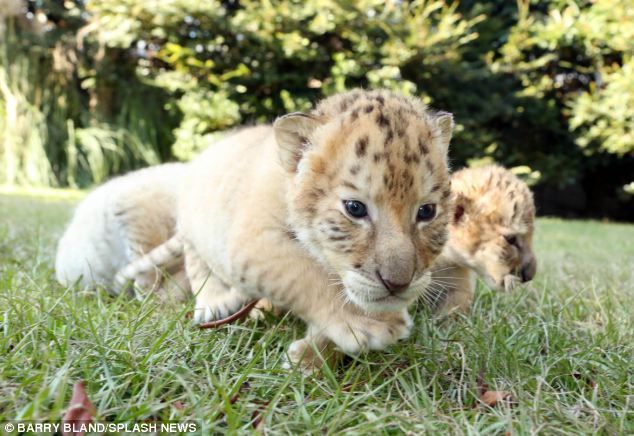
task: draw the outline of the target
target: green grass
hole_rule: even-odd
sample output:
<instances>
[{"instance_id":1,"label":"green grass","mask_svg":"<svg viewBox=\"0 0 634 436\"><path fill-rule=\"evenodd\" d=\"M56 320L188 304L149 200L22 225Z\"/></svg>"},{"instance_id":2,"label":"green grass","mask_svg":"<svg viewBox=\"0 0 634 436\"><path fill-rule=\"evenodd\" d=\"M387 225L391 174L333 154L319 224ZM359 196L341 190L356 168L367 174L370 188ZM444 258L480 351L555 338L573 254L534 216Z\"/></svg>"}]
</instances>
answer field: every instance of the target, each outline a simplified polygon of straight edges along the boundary
<instances>
[{"instance_id":1,"label":"green grass","mask_svg":"<svg viewBox=\"0 0 634 436\"><path fill-rule=\"evenodd\" d=\"M480 286L471 316L453 321L434 320L421 308L415 308L415 326L411 338L399 345L347 361L317 377L304 377L296 371L282 370L285 348L303 333L302 323L291 319L242 322L215 330L197 330L183 317L191 306L162 306L152 300L141 302L67 289L55 283L52 268L55 244L73 208L74 194L53 196L36 192L28 195L0 195L0 420L15 419L58 420L66 408L74 382L82 378L102 420L200 419L217 432L252 432L251 418L261 413L265 428L272 434L310 432L473 434L529 434L535 432L547 434L634 434L634 225L540 219L535 239L540 271L531 285L508 294L497 294ZM516 407L475 408L480 373L491 389L510 391L517 400Z\"/></svg>"}]
</instances>

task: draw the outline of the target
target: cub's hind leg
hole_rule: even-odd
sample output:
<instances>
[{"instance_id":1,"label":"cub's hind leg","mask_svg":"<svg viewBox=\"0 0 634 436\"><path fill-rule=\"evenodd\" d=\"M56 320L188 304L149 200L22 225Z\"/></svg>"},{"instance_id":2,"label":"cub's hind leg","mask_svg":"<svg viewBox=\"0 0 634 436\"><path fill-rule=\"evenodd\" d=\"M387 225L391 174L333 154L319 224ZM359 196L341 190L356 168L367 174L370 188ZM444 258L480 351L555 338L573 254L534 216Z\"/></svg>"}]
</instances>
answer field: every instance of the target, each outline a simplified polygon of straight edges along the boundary
<instances>
[{"instance_id":1,"label":"cub's hind leg","mask_svg":"<svg viewBox=\"0 0 634 436\"><path fill-rule=\"evenodd\" d=\"M208 266L199 256L193 247L189 244L185 243L184 248L186 273L193 293L196 300L194 317L194 321L198 323L212 321L224 318L236 312L246 303L247 299L243 293L224 282L214 274Z\"/></svg>"},{"instance_id":2,"label":"cub's hind leg","mask_svg":"<svg viewBox=\"0 0 634 436\"><path fill-rule=\"evenodd\" d=\"M189 286L186 275L184 273L183 244L179 236L175 235L167 241L153 249L146 254L137 258L118 271L114 280L114 288L117 294L131 284L134 284L135 291L144 290L152 290L160 294L170 292L174 288L180 288L174 295L170 295L170 298L175 296L180 297L184 290L188 295ZM167 273L168 277L163 277L163 272Z\"/></svg>"},{"instance_id":3,"label":"cub's hind leg","mask_svg":"<svg viewBox=\"0 0 634 436\"><path fill-rule=\"evenodd\" d=\"M134 192L128 196L117 201L113 206L113 211L114 222L124 247L126 260L128 265L139 261L154 249L167 241L175 234L175 220L170 214L161 210L152 211L151 207L143 205L143 200L136 197ZM158 267L139 270L133 278L134 285L141 289L153 289L159 286L162 275ZM116 286L122 286L118 282Z\"/></svg>"}]
</instances>

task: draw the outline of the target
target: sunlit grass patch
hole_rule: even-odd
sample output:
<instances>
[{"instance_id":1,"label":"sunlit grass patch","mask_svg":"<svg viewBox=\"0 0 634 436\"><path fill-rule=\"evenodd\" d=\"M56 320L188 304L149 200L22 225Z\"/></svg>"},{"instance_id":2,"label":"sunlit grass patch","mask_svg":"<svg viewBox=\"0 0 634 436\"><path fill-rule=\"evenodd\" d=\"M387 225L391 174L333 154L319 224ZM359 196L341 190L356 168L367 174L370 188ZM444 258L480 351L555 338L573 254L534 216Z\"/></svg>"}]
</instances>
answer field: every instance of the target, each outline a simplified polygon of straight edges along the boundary
<instances>
[{"instance_id":1,"label":"sunlit grass patch","mask_svg":"<svg viewBox=\"0 0 634 436\"><path fill-rule=\"evenodd\" d=\"M345 359L342 365L327 369L318 377L304 377L297 371L283 369L286 347L303 333L302 323L289 317L280 320L268 315L263 321L245 321L213 330L197 330L184 315L192 305L163 305L152 299L141 302L59 286L53 278L52 265L56 241L71 213L74 196L59 195L13 194L0 197L0 419L38 419L59 420L68 405L73 383L82 378L100 419L115 421L138 421L150 419L202 420L208 430L231 433L253 431L253 421L258 419L269 433L379 433L482 434L575 433L631 434L634 430L634 374L631 369L634 356L634 225L539 219L535 243L540 267L535 282L508 294L495 293L480 285L471 315L453 320L436 320L422 307L411 308L416 323L410 339L384 351ZM491 389L508 392L515 402L491 408L478 404L482 381Z\"/></svg>"}]
</instances>

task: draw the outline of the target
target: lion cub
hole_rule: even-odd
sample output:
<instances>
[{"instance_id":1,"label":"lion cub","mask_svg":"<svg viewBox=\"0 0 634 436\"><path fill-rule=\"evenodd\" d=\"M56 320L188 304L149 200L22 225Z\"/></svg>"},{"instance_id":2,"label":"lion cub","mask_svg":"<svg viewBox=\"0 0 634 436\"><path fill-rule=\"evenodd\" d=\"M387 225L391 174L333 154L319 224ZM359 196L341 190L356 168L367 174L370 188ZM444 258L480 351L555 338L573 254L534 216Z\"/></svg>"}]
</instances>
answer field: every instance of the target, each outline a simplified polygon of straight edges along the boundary
<instances>
[{"instance_id":1,"label":"lion cub","mask_svg":"<svg viewBox=\"0 0 634 436\"><path fill-rule=\"evenodd\" d=\"M175 207L180 186L185 174L185 164L165 164L140 170L112 179L89 194L78 206L69 225L59 242L56 256L55 267L57 280L64 285L70 285L78 281L83 288L103 287L117 294L122 284L113 281L117 272L132 261L140 259L147 253L174 235L176 230ZM173 274L169 296L179 298L179 289L188 290L188 284L184 274L182 257L176 257L162 267ZM161 278L153 267L136 277L137 286L161 289L158 285Z\"/></svg>"},{"instance_id":2,"label":"lion cub","mask_svg":"<svg viewBox=\"0 0 634 436\"><path fill-rule=\"evenodd\" d=\"M290 359L299 359L311 342L320 345L333 342L345 353L382 348L408 335L412 323L405 308L427 290L430 280L430 268L447 239L447 226L452 208L446 155L454 123L450 114L429 112L419 101L383 91L357 90L327 98L309 113L295 113L279 118L273 125L245 129L214 144L188 165L178 197L176 236L119 271L118 277L134 278L154 262L147 259L160 252L158 265L184 254L187 278L196 297L195 320L201 322L227 317L250 299L268 298L275 306L289 310L309 324L306 338L291 344Z\"/></svg>"},{"instance_id":3,"label":"lion cub","mask_svg":"<svg viewBox=\"0 0 634 436\"><path fill-rule=\"evenodd\" d=\"M446 242L451 206L447 153L453 125L451 114L429 112L419 101L388 92L356 90L325 99L310 113L294 113L280 118L272 125L245 129L214 144L191 163L185 176L177 210L178 234L164 245L184 251L186 271L196 302L195 320L200 322L223 318L239 309L248 300L264 298L302 318L308 325L308 337L291 345L290 356L299 356L307 343L332 341L345 353L382 348L408 335L411 324L406 308L426 290L430 282L430 268ZM134 264L127 268L134 275Z\"/></svg>"},{"instance_id":4,"label":"lion cub","mask_svg":"<svg viewBox=\"0 0 634 436\"><path fill-rule=\"evenodd\" d=\"M536 273L536 262L532 247L535 216L535 208L532 194L528 186L508 170L495 165L464 169L452 174L452 196L454 200L454 213L449 225L449 238L434 268L433 279L435 286L423 295L425 301L442 312L457 310L464 313L470 308L476 284L474 276L479 275L492 289L509 291L520 282L530 281Z\"/></svg>"}]
</instances>

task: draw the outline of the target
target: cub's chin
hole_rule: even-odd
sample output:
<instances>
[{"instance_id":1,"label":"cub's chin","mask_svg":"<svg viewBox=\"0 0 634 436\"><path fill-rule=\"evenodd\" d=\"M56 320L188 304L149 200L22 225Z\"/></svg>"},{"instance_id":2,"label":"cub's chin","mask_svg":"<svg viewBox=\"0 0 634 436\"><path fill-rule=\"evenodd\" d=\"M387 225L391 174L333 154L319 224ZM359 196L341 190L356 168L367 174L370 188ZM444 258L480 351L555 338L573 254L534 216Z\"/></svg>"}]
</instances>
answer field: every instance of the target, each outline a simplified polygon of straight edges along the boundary
<instances>
[{"instance_id":1,"label":"cub's chin","mask_svg":"<svg viewBox=\"0 0 634 436\"><path fill-rule=\"evenodd\" d=\"M362 275L353 271L349 271L344 276L343 280L345 295L346 299L364 311L373 313L388 312L397 312L405 309L415 301L420 295L424 293L431 282L431 275L428 273L423 274L420 278L410 284L410 286L404 291L394 294L389 293L382 285L374 282Z\"/></svg>"}]
</instances>

